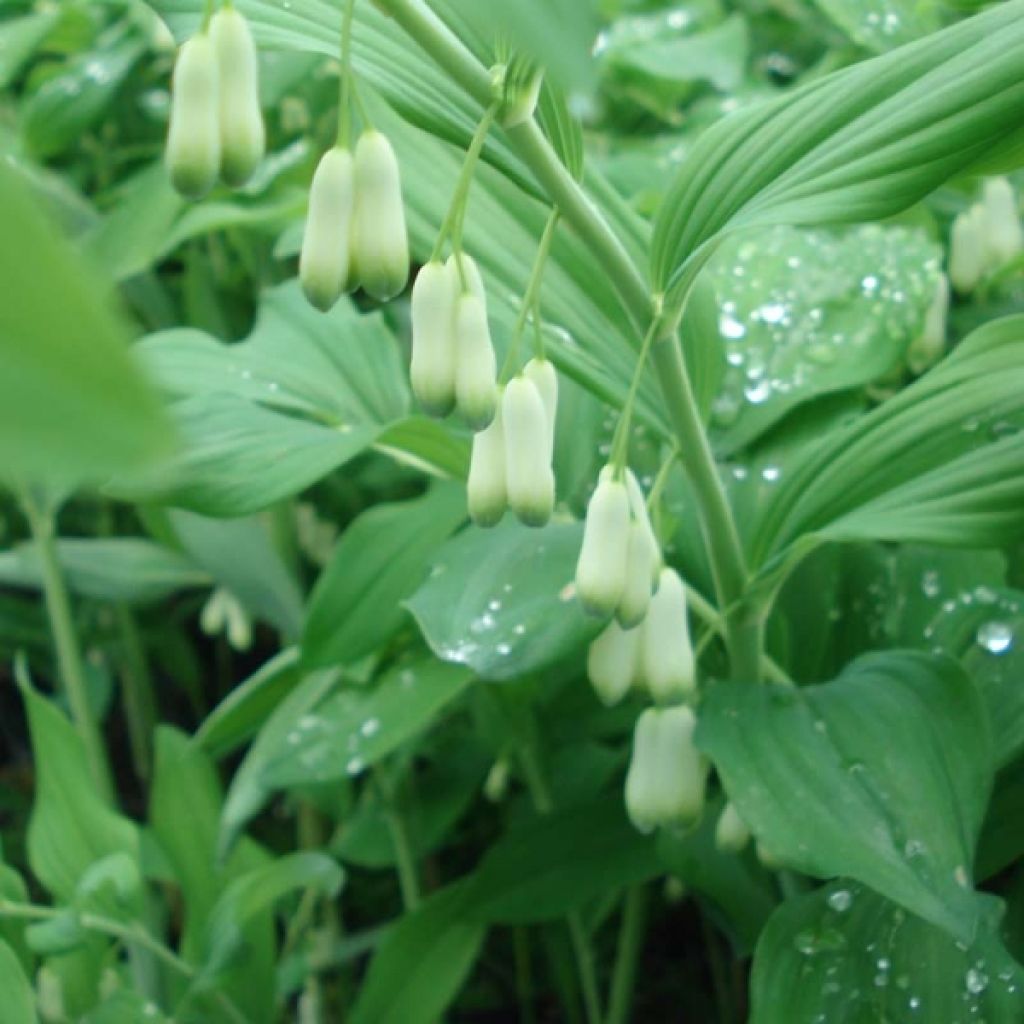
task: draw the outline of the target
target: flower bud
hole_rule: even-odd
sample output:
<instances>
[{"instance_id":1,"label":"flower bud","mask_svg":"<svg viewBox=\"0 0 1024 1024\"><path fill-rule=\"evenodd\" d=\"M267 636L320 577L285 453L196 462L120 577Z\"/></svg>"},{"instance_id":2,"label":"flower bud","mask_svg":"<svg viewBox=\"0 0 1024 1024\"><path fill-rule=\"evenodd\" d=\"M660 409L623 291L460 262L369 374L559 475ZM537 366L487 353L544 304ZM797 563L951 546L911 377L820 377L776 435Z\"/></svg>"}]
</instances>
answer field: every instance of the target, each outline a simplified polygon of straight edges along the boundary
<instances>
[{"instance_id":1,"label":"flower bud","mask_svg":"<svg viewBox=\"0 0 1024 1024\"><path fill-rule=\"evenodd\" d=\"M610 466L602 471L598 485L588 505L582 545L575 576L577 594L585 610L592 614L608 616L614 613L621 600L626 586L630 517L628 492L624 483L613 478Z\"/></svg>"},{"instance_id":2,"label":"flower bud","mask_svg":"<svg viewBox=\"0 0 1024 1024\"><path fill-rule=\"evenodd\" d=\"M623 627L630 628L637 626L642 622L647 614L651 600L652 584L652 555L648 538L641 523L634 518L629 527L626 581L622 597L616 611L616 618Z\"/></svg>"},{"instance_id":3,"label":"flower bud","mask_svg":"<svg viewBox=\"0 0 1024 1024\"><path fill-rule=\"evenodd\" d=\"M1012 185L1006 178L999 177L986 180L983 192L983 205L987 222L986 249L993 267L998 267L1010 261L1024 250L1024 234L1018 209L1017 197Z\"/></svg>"},{"instance_id":4,"label":"flower bud","mask_svg":"<svg viewBox=\"0 0 1024 1024\"><path fill-rule=\"evenodd\" d=\"M627 812L635 827L642 832L648 832L659 826L672 825L691 825L699 819L703 809L708 768L706 760L695 747L692 739L697 720L689 707L681 706L664 709L648 709L641 714L635 727L632 755L626 782L625 796Z\"/></svg>"},{"instance_id":5,"label":"flower bud","mask_svg":"<svg viewBox=\"0 0 1024 1024\"><path fill-rule=\"evenodd\" d=\"M976 205L955 217L951 232L948 273L951 282L957 293L966 294L973 291L986 270L986 217L982 207Z\"/></svg>"},{"instance_id":6,"label":"flower bud","mask_svg":"<svg viewBox=\"0 0 1024 1024\"><path fill-rule=\"evenodd\" d=\"M217 178L221 161L218 110L218 76L216 55L209 36L202 32L188 40L180 49L173 74L170 116L165 158L173 186L181 194L190 198L200 198L212 188Z\"/></svg>"},{"instance_id":7,"label":"flower bud","mask_svg":"<svg viewBox=\"0 0 1024 1024\"><path fill-rule=\"evenodd\" d=\"M607 706L615 705L623 698L630 688L635 678L640 649L640 629L625 630L613 619L591 644L588 652L587 667L588 677L599 699Z\"/></svg>"},{"instance_id":8,"label":"flower bud","mask_svg":"<svg viewBox=\"0 0 1024 1024\"><path fill-rule=\"evenodd\" d=\"M503 516L507 506L505 451L505 435L503 425L503 408L502 395L500 390L494 418L486 430L474 434L467 487L469 515L478 526L487 527L496 525Z\"/></svg>"},{"instance_id":9,"label":"flower bud","mask_svg":"<svg viewBox=\"0 0 1024 1024\"><path fill-rule=\"evenodd\" d=\"M920 335L909 346L906 359L907 365L914 374L921 374L940 359L945 351L947 320L950 298L949 281L945 274L940 274L933 300L926 312Z\"/></svg>"},{"instance_id":10,"label":"flower bud","mask_svg":"<svg viewBox=\"0 0 1024 1024\"><path fill-rule=\"evenodd\" d=\"M549 464L553 458L558 399L558 381L555 367L549 360L536 356L528 362L523 370L523 376L532 381L540 394L548 418L548 440L547 457Z\"/></svg>"},{"instance_id":11,"label":"flower bud","mask_svg":"<svg viewBox=\"0 0 1024 1024\"><path fill-rule=\"evenodd\" d=\"M683 582L675 570L667 567L662 569L658 589L651 601L643 626L641 645L641 677L653 698L660 703L672 702L691 695L695 688L695 665L689 634L686 591Z\"/></svg>"},{"instance_id":12,"label":"flower bud","mask_svg":"<svg viewBox=\"0 0 1024 1024\"><path fill-rule=\"evenodd\" d=\"M484 283L476 261L467 253L461 252L457 260L455 254L450 255L447 264L451 268L456 284L456 294L460 295L467 292L474 295L486 306L486 295Z\"/></svg>"},{"instance_id":13,"label":"flower bud","mask_svg":"<svg viewBox=\"0 0 1024 1024\"><path fill-rule=\"evenodd\" d=\"M523 523L530 526L544 526L549 520L553 511L555 492L554 475L546 455L547 417L540 394L532 382L520 376L510 381L505 390L502 411L505 436L506 481L509 505Z\"/></svg>"},{"instance_id":14,"label":"flower bud","mask_svg":"<svg viewBox=\"0 0 1024 1024\"><path fill-rule=\"evenodd\" d=\"M417 400L430 415L444 416L451 412L455 403L456 347L453 326L456 292L456 284L453 265L433 261L422 267L414 283L411 304L412 336L412 355L410 373L412 388Z\"/></svg>"},{"instance_id":15,"label":"flower bud","mask_svg":"<svg viewBox=\"0 0 1024 1024\"><path fill-rule=\"evenodd\" d=\"M734 804L730 801L725 804L716 824L715 835L715 845L720 852L727 853L738 853L743 850L750 840L751 834L749 829L739 816Z\"/></svg>"},{"instance_id":16,"label":"flower bud","mask_svg":"<svg viewBox=\"0 0 1024 1024\"><path fill-rule=\"evenodd\" d=\"M495 411L497 366L484 302L473 292L465 292L455 301L455 381L456 403L459 413L472 428L479 430L484 428L492 421ZM506 416L506 439L508 435L509 422ZM506 390L505 402L509 400Z\"/></svg>"},{"instance_id":17,"label":"flower bud","mask_svg":"<svg viewBox=\"0 0 1024 1024\"><path fill-rule=\"evenodd\" d=\"M348 150L337 146L325 152L316 169L310 190L308 212L299 265L301 283L307 299L316 308L326 312L333 306L347 285L351 269L349 241L353 212L354 180L353 158Z\"/></svg>"},{"instance_id":18,"label":"flower bud","mask_svg":"<svg viewBox=\"0 0 1024 1024\"><path fill-rule=\"evenodd\" d=\"M364 132L357 144L355 154L355 211L353 227L353 255L361 284L366 292L379 301L385 301L399 294L406 285L409 269L409 252L398 162L391 143L382 133L372 129Z\"/></svg>"},{"instance_id":19,"label":"flower bud","mask_svg":"<svg viewBox=\"0 0 1024 1024\"><path fill-rule=\"evenodd\" d=\"M220 106L219 117L221 151L220 174L225 184L234 187L242 186L251 176L264 155L265 133L259 97L257 52L246 18L233 7L223 7L212 17L210 24L210 35L216 55L218 69Z\"/></svg>"},{"instance_id":20,"label":"flower bud","mask_svg":"<svg viewBox=\"0 0 1024 1024\"><path fill-rule=\"evenodd\" d=\"M766 870L773 871L781 870L785 866L783 861L770 849L763 844L760 840L755 840L755 850L758 861Z\"/></svg>"},{"instance_id":21,"label":"flower bud","mask_svg":"<svg viewBox=\"0 0 1024 1024\"><path fill-rule=\"evenodd\" d=\"M626 486L629 494L630 510L633 520L641 525L650 553L651 587L652 591L657 588L660 574L663 563L661 548L656 535L648 513L646 501L639 483L635 475L631 469L627 468L625 475Z\"/></svg>"}]
</instances>

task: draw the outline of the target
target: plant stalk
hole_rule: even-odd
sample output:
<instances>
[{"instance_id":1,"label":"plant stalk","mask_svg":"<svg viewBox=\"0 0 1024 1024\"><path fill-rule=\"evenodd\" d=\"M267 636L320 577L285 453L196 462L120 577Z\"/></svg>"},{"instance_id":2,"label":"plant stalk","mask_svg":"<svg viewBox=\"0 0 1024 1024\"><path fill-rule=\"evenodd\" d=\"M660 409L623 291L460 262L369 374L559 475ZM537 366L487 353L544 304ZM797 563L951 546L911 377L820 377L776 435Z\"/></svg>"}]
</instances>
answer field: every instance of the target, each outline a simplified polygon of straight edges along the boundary
<instances>
[{"instance_id":1,"label":"plant stalk","mask_svg":"<svg viewBox=\"0 0 1024 1024\"><path fill-rule=\"evenodd\" d=\"M615 964L610 992L606 1024L628 1024L631 1014L637 964L642 950L647 907L647 889L642 885L636 885L627 891L624 902Z\"/></svg>"}]
</instances>

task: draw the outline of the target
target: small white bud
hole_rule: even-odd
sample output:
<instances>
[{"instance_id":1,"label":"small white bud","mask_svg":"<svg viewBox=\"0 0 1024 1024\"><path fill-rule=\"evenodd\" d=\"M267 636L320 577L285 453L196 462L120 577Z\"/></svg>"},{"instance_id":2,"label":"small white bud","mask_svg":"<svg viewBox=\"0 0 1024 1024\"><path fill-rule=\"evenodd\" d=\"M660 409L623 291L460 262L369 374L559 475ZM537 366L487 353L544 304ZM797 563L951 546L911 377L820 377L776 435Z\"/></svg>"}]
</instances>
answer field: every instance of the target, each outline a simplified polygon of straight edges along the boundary
<instances>
[{"instance_id":1,"label":"small white bud","mask_svg":"<svg viewBox=\"0 0 1024 1024\"><path fill-rule=\"evenodd\" d=\"M350 234L354 205L354 164L352 154L346 149L336 146L326 152L318 163L310 189L308 211L299 264L300 279L307 299L316 308L326 312L334 305L347 286L350 274Z\"/></svg>"},{"instance_id":2,"label":"small white bud","mask_svg":"<svg viewBox=\"0 0 1024 1024\"><path fill-rule=\"evenodd\" d=\"M624 630L614 618L591 644L588 651L587 667L588 677L599 699L607 706L617 704L628 692L636 677L640 648L640 629Z\"/></svg>"},{"instance_id":3,"label":"small white bud","mask_svg":"<svg viewBox=\"0 0 1024 1024\"><path fill-rule=\"evenodd\" d=\"M1002 177L987 180L983 190L983 204L987 226L986 239L986 250L993 267L997 268L1010 261L1024 250L1024 232L1022 228L1016 193L1008 180Z\"/></svg>"},{"instance_id":4,"label":"small white bud","mask_svg":"<svg viewBox=\"0 0 1024 1024\"><path fill-rule=\"evenodd\" d=\"M708 764L692 742L697 719L688 707L681 706L664 709L648 709L641 714L635 727L631 760L627 776L625 795L627 812L635 827L642 832L648 832L659 826L672 825L692 825L700 818L704 804Z\"/></svg>"},{"instance_id":5,"label":"small white bud","mask_svg":"<svg viewBox=\"0 0 1024 1024\"><path fill-rule=\"evenodd\" d=\"M955 218L951 232L948 273L953 287L959 294L968 294L975 288L986 270L986 216L982 207L977 204Z\"/></svg>"},{"instance_id":6,"label":"small white bud","mask_svg":"<svg viewBox=\"0 0 1024 1024\"><path fill-rule=\"evenodd\" d=\"M391 143L382 133L372 129L364 132L357 143L355 154L355 212L353 224L352 251L360 282L367 293L379 301L385 301L399 294L405 288L409 271L409 251L398 161Z\"/></svg>"},{"instance_id":7,"label":"small white bud","mask_svg":"<svg viewBox=\"0 0 1024 1024\"><path fill-rule=\"evenodd\" d=\"M536 357L528 362L523 370L523 376L532 381L540 394L548 419L548 440L547 459L550 464L553 459L558 401L558 378L554 365L547 359Z\"/></svg>"},{"instance_id":8,"label":"small white bud","mask_svg":"<svg viewBox=\"0 0 1024 1024\"><path fill-rule=\"evenodd\" d=\"M165 158L173 186L182 195L191 198L200 198L212 188L217 179L221 162L217 62L212 42L207 34L201 33L188 40L179 51L173 75L169 125Z\"/></svg>"},{"instance_id":9,"label":"small white bud","mask_svg":"<svg viewBox=\"0 0 1024 1024\"><path fill-rule=\"evenodd\" d=\"M730 801L725 804L716 824L715 835L715 844L718 850L725 853L737 853L743 850L750 840L751 834L749 829L740 817L733 803Z\"/></svg>"},{"instance_id":10,"label":"small white bud","mask_svg":"<svg viewBox=\"0 0 1024 1024\"><path fill-rule=\"evenodd\" d=\"M689 634L686 591L683 582L675 570L667 567L662 569L657 592L652 599L642 628L641 653L641 677L652 697L660 703L669 703L689 696L695 690L695 672L694 657Z\"/></svg>"},{"instance_id":11,"label":"small white bud","mask_svg":"<svg viewBox=\"0 0 1024 1024\"><path fill-rule=\"evenodd\" d=\"M492 421L495 412L497 365L488 322L486 306L476 294L464 293L455 301L455 344L456 348L455 373L456 406L460 415L473 429L482 430ZM506 392L505 401L509 400L509 388ZM506 439L509 422L506 416Z\"/></svg>"},{"instance_id":12,"label":"small white bud","mask_svg":"<svg viewBox=\"0 0 1024 1024\"><path fill-rule=\"evenodd\" d=\"M210 21L210 35L216 54L218 64L220 107L219 116L221 151L220 176L226 184L233 187L241 186L248 180L263 157L265 148L265 130L260 106L258 56L248 23L243 15L233 7L222 7Z\"/></svg>"},{"instance_id":13,"label":"small white bud","mask_svg":"<svg viewBox=\"0 0 1024 1024\"><path fill-rule=\"evenodd\" d=\"M491 803L499 803L507 796L509 780L509 762L502 757L496 760L489 771L483 786L483 795Z\"/></svg>"},{"instance_id":14,"label":"small white bud","mask_svg":"<svg viewBox=\"0 0 1024 1024\"><path fill-rule=\"evenodd\" d=\"M549 520L553 511L555 492L554 475L546 456L547 418L541 397L532 382L521 376L510 381L505 390L502 406L505 437L506 482L509 506L523 523L530 526L544 526Z\"/></svg>"},{"instance_id":15,"label":"small white bud","mask_svg":"<svg viewBox=\"0 0 1024 1024\"><path fill-rule=\"evenodd\" d=\"M640 523L643 529L650 551L651 582L652 590L657 587L660 574L663 563L661 548L656 535L648 513L646 501L638 480L632 470L627 467L625 477L627 489L629 493L630 509L633 520Z\"/></svg>"},{"instance_id":16,"label":"small white bud","mask_svg":"<svg viewBox=\"0 0 1024 1024\"><path fill-rule=\"evenodd\" d=\"M622 597L616 611L616 618L623 627L630 628L637 626L643 621L648 612L652 594L652 554L649 542L642 523L635 519L630 523L628 545L626 582Z\"/></svg>"},{"instance_id":17,"label":"small white bud","mask_svg":"<svg viewBox=\"0 0 1024 1024\"><path fill-rule=\"evenodd\" d=\"M468 253L462 252L457 260L453 253L446 262L451 268L456 284L456 294L463 294L467 292L474 295L486 306L486 293L483 279L476 262Z\"/></svg>"},{"instance_id":18,"label":"small white bud","mask_svg":"<svg viewBox=\"0 0 1024 1024\"><path fill-rule=\"evenodd\" d=\"M945 274L940 274L933 299L926 312L920 335L909 346L906 359L909 369L916 374L922 373L940 359L945 351L947 322L950 298L949 281Z\"/></svg>"},{"instance_id":19,"label":"small white bud","mask_svg":"<svg viewBox=\"0 0 1024 1024\"><path fill-rule=\"evenodd\" d=\"M587 509L582 546L576 569L576 591L585 610L600 617L614 614L621 600L626 584L630 518L629 500L626 484L613 478L609 466L603 471Z\"/></svg>"},{"instance_id":20,"label":"small white bud","mask_svg":"<svg viewBox=\"0 0 1024 1024\"><path fill-rule=\"evenodd\" d=\"M412 348L410 375L413 392L419 402L430 415L442 417L451 412L455 403L456 345L453 327L456 291L453 266L435 261L423 266L414 283L411 302Z\"/></svg>"},{"instance_id":21,"label":"small white bud","mask_svg":"<svg viewBox=\"0 0 1024 1024\"><path fill-rule=\"evenodd\" d=\"M502 394L499 389L498 401L494 419L486 429L475 434L473 440L467 488L469 515L478 526L487 527L497 524L503 516L507 506L505 455L505 438L502 416Z\"/></svg>"}]
</instances>

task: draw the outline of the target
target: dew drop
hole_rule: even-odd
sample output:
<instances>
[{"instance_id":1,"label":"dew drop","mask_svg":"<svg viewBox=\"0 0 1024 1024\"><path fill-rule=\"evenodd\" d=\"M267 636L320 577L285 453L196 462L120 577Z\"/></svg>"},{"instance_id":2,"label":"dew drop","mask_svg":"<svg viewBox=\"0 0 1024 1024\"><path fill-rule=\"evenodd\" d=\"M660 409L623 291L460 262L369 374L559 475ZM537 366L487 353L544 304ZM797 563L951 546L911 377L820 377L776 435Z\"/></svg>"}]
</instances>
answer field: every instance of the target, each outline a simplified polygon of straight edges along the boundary
<instances>
[{"instance_id":1,"label":"dew drop","mask_svg":"<svg viewBox=\"0 0 1024 1024\"><path fill-rule=\"evenodd\" d=\"M1012 647L1014 637L1012 628L1006 623L998 621L991 621L979 626L976 636L977 643L992 654L1004 654Z\"/></svg>"},{"instance_id":2,"label":"dew drop","mask_svg":"<svg viewBox=\"0 0 1024 1024\"><path fill-rule=\"evenodd\" d=\"M842 913L848 910L852 904L853 898L849 890L843 889L839 889L830 893L827 898L827 903L830 908L838 913Z\"/></svg>"},{"instance_id":3,"label":"dew drop","mask_svg":"<svg viewBox=\"0 0 1024 1024\"><path fill-rule=\"evenodd\" d=\"M974 995L980 995L987 988L989 981L988 977L978 968L972 967L967 972L965 978L965 986L968 992Z\"/></svg>"}]
</instances>

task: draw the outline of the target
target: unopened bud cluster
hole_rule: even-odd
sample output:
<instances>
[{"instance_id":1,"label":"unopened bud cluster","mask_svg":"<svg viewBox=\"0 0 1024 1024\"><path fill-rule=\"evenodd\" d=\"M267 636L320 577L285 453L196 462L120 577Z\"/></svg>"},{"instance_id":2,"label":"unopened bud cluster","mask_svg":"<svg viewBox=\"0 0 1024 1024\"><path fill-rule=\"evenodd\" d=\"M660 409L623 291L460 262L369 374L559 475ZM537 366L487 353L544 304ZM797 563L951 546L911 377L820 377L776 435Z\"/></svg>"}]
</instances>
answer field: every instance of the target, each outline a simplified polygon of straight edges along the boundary
<instances>
[{"instance_id":1,"label":"unopened bud cluster","mask_svg":"<svg viewBox=\"0 0 1024 1024\"><path fill-rule=\"evenodd\" d=\"M694 713L684 702L695 697L695 660L690 640L685 586L677 571L665 566L640 485L630 470L603 469L587 510L583 541L576 572L576 591L587 612L612 618L588 652L588 674L598 696L607 705L618 703L631 688L643 689L658 706L644 711L636 723L625 795L627 810L636 827L646 832L658 826L692 825L702 813L709 764L693 745Z\"/></svg>"},{"instance_id":2,"label":"unopened bud cluster","mask_svg":"<svg viewBox=\"0 0 1024 1024\"><path fill-rule=\"evenodd\" d=\"M299 265L299 276L305 295L312 305L325 312L331 309L342 294L360 286L377 301L388 301L406 288L409 266L409 250L398 160L390 141L381 132L368 128L358 140L354 153L340 144L325 152L316 168L310 190L308 210Z\"/></svg>"},{"instance_id":3,"label":"unopened bud cluster","mask_svg":"<svg viewBox=\"0 0 1024 1024\"><path fill-rule=\"evenodd\" d=\"M971 293L984 277L1009 262L1024 251L1024 233L1019 212L1017 195L1009 181L1004 178L992 178L985 183L981 200L956 217L953 223L950 241L949 276L955 290L961 294Z\"/></svg>"},{"instance_id":4,"label":"unopened bud cluster","mask_svg":"<svg viewBox=\"0 0 1024 1024\"><path fill-rule=\"evenodd\" d=\"M229 5L216 12L204 28L181 46L174 69L169 124L165 158L174 188L191 199L203 197L219 179L233 188L246 183L265 154L265 132L259 99L257 51L247 22L241 13Z\"/></svg>"}]
</instances>

